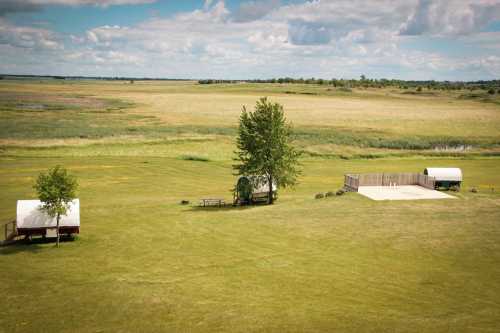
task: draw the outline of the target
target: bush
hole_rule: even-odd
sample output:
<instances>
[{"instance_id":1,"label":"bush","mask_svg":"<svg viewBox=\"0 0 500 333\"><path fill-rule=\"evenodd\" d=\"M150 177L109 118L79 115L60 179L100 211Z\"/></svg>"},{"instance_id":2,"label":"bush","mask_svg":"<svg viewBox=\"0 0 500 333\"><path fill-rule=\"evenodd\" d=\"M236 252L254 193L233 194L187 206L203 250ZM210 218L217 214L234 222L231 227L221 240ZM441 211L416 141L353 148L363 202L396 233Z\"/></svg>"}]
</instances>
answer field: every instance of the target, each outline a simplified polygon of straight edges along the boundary
<instances>
[{"instance_id":1,"label":"bush","mask_svg":"<svg viewBox=\"0 0 500 333\"><path fill-rule=\"evenodd\" d=\"M470 192L474 193L478 193L478 190L474 187L472 188L471 188Z\"/></svg>"},{"instance_id":2,"label":"bush","mask_svg":"<svg viewBox=\"0 0 500 333\"><path fill-rule=\"evenodd\" d=\"M339 189L336 193L337 196L341 196L341 195L345 194L345 190L343 189Z\"/></svg>"},{"instance_id":3,"label":"bush","mask_svg":"<svg viewBox=\"0 0 500 333\"><path fill-rule=\"evenodd\" d=\"M488 94L492 94L491 95L495 94L495 90L492 88L488 90Z\"/></svg>"},{"instance_id":4,"label":"bush","mask_svg":"<svg viewBox=\"0 0 500 333\"><path fill-rule=\"evenodd\" d=\"M326 197L331 197L335 195L335 193L331 191L330 191L326 193L325 196Z\"/></svg>"},{"instance_id":5,"label":"bush","mask_svg":"<svg viewBox=\"0 0 500 333\"><path fill-rule=\"evenodd\" d=\"M189 200L181 200L181 205L188 205L190 203Z\"/></svg>"},{"instance_id":6,"label":"bush","mask_svg":"<svg viewBox=\"0 0 500 333\"><path fill-rule=\"evenodd\" d=\"M416 90L417 92L421 92L422 91L422 87L419 86Z\"/></svg>"},{"instance_id":7,"label":"bush","mask_svg":"<svg viewBox=\"0 0 500 333\"><path fill-rule=\"evenodd\" d=\"M319 193L315 195L315 199L320 199L324 198L324 194L323 193Z\"/></svg>"}]
</instances>

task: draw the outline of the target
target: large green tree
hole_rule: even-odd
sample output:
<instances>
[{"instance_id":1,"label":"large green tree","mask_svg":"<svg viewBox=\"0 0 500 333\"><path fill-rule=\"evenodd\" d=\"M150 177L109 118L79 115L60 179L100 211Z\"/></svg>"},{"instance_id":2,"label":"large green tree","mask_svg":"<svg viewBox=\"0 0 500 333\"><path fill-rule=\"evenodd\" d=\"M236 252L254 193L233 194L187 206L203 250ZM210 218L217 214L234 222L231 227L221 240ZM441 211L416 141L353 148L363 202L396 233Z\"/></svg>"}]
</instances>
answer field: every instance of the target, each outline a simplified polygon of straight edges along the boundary
<instances>
[{"instance_id":1,"label":"large green tree","mask_svg":"<svg viewBox=\"0 0 500 333\"><path fill-rule=\"evenodd\" d=\"M273 188L272 184L276 184L277 188L281 188L294 185L300 172L298 160L299 152L292 146L292 125L286 121L282 105L271 102L265 97L257 101L254 112L248 112L244 106L240 117L237 144L237 164L233 166L239 175L256 175L265 177L269 187L268 203L273 204ZM262 178L256 176L257 180Z\"/></svg>"},{"instance_id":2,"label":"large green tree","mask_svg":"<svg viewBox=\"0 0 500 333\"><path fill-rule=\"evenodd\" d=\"M60 235L59 231L61 215L62 216L66 215L71 202L76 196L76 191L78 184L75 177L68 174L67 170L59 166L55 166L46 173L42 173L39 175L34 187L37 192L39 200L42 202L42 210L57 221L57 238L56 245L59 246Z\"/></svg>"}]
</instances>

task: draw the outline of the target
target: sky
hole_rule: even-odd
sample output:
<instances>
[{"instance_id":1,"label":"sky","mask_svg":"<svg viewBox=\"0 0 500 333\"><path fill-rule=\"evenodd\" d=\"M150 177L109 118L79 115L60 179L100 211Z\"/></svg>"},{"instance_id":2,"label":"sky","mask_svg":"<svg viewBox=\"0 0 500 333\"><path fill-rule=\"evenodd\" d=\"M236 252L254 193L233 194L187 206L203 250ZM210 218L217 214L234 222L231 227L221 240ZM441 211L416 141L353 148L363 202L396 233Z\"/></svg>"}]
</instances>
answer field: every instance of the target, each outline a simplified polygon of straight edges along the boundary
<instances>
[{"instance_id":1,"label":"sky","mask_svg":"<svg viewBox=\"0 0 500 333\"><path fill-rule=\"evenodd\" d=\"M416 80L481 80L500 79L500 0L225 0L0 0L0 73L13 74L179 78L251 79L280 77L355 78L359 77Z\"/></svg>"}]
</instances>

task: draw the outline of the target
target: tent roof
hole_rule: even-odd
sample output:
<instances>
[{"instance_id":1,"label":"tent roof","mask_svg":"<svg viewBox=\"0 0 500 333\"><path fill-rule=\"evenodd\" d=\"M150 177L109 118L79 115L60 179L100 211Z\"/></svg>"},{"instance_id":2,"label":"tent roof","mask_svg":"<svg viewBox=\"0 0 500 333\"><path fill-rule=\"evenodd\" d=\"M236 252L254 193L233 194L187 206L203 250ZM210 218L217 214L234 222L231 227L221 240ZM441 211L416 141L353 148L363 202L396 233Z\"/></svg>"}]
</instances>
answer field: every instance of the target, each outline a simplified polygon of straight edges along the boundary
<instances>
[{"instance_id":1,"label":"tent roof","mask_svg":"<svg viewBox=\"0 0 500 333\"><path fill-rule=\"evenodd\" d=\"M462 172L460 168L426 168L424 172L426 174L429 176L433 177L438 181L462 181Z\"/></svg>"},{"instance_id":2,"label":"tent roof","mask_svg":"<svg viewBox=\"0 0 500 333\"><path fill-rule=\"evenodd\" d=\"M49 216L44 212L40 210L41 204L40 200L17 200L17 213L16 220L17 228L37 228L56 227L57 223L56 219ZM66 216L61 216L60 226L80 226L79 199L75 199L70 203L70 207Z\"/></svg>"},{"instance_id":3,"label":"tent roof","mask_svg":"<svg viewBox=\"0 0 500 333\"><path fill-rule=\"evenodd\" d=\"M254 183L253 191L251 191L255 194L256 193L265 193L269 192L269 187L267 179L263 176L260 176L253 175L249 176L243 176L239 178L247 178L253 185ZM272 190L276 192L277 186L276 188L276 183L273 182L273 186ZM256 182L258 184L255 186Z\"/></svg>"}]
</instances>

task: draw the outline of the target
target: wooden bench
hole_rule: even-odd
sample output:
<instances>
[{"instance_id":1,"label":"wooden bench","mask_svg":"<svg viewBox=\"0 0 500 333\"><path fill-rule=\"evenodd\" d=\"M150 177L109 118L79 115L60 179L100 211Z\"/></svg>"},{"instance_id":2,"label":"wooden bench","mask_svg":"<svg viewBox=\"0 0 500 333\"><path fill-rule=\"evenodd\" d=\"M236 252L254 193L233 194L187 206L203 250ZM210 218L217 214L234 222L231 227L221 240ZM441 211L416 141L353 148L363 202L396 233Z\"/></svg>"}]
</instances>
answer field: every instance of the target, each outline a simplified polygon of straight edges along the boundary
<instances>
[{"instance_id":1,"label":"wooden bench","mask_svg":"<svg viewBox=\"0 0 500 333\"><path fill-rule=\"evenodd\" d=\"M217 206L220 207L225 206L225 200L223 199L205 198L207 199L201 199L200 202L200 206L203 207Z\"/></svg>"}]
</instances>

